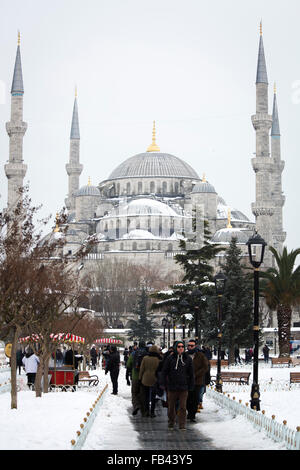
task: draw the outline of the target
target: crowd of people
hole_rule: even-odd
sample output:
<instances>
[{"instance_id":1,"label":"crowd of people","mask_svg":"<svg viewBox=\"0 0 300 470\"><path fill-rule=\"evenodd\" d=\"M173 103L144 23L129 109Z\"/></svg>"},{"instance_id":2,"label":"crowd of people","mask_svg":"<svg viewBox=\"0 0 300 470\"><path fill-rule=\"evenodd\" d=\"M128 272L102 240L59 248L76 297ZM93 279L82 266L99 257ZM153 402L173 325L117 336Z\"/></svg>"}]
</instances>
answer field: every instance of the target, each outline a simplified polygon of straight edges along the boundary
<instances>
[{"instance_id":1,"label":"crowd of people","mask_svg":"<svg viewBox=\"0 0 300 470\"><path fill-rule=\"evenodd\" d=\"M211 351L207 348L200 348L192 338L188 343L186 349L184 341L178 341L168 349L162 349L151 343L139 342L130 347L126 359L126 373L127 383L131 381L132 413L135 417L140 411L141 416L155 418L155 408L159 399L164 406L168 408L168 428L173 430L177 416L180 430L185 430L187 418L190 422L196 422L196 413L203 408L203 396L207 385L210 381L210 365Z\"/></svg>"}]
</instances>

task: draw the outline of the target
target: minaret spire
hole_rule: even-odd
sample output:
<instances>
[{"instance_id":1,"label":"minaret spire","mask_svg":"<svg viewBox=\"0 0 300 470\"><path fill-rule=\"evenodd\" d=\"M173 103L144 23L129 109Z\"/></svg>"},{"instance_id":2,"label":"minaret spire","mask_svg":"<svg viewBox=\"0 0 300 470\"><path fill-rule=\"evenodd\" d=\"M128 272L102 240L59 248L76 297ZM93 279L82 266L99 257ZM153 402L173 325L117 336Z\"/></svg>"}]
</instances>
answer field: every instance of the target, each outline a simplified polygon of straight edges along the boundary
<instances>
[{"instance_id":1,"label":"minaret spire","mask_svg":"<svg viewBox=\"0 0 300 470\"><path fill-rule=\"evenodd\" d=\"M259 48L257 65L256 84L261 83L269 84L268 83L268 79L266 63L264 48L262 30L262 21L260 24L260 33Z\"/></svg>"},{"instance_id":2,"label":"minaret spire","mask_svg":"<svg viewBox=\"0 0 300 470\"><path fill-rule=\"evenodd\" d=\"M274 84L274 91L273 106L272 121L272 125L271 136L280 136L280 130L278 112L277 99L276 84Z\"/></svg>"},{"instance_id":3,"label":"minaret spire","mask_svg":"<svg viewBox=\"0 0 300 470\"><path fill-rule=\"evenodd\" d=\"M70 147L69 162L66 166L66 170L69 177L69 189L67 198L65 200L66 206L70 213L75 211L75 199L74 194L79 188L79 177L82 171L83 167L80 163L80 143L79 120L78 115L77 92L77 86L75 89L75 95L73 109L71 129L70 136Z\"/></svg>"},{"instance_id":4,"label":"minaret spire","mask_svg":"<svg viewBox=\"0 0 300 470\"><path fill-rule=\"evenodd\" d=\"M9 161L5 166L5 172L8 179L8 208L14 207L19 197L18 190L23 187L23 181L28 167L23 162L23 138L27 129L27 123L23 121L23 98L24 92L21 60L20 45L20 33L18 33L18 43L11 90L11 120L6 123L6 129L10 139L9 150Z\"/></svg>"},{"instance_id":5,"label":"minaret spire","mask_svg":"<svg viewBox=\"0 0 300 470\"><path fill-rule=\"evenodd\" d=\"M273 111L272 116L273 121L271 135L271 152L273 164L272 183L272 197L274 204L274 214L272 218L273 246L280 252L282 251L282 247L286 237L286 234L283 230L283 208L285 201L285 197L282 191L282 174L285 163L281 158L281 142L278 111L276 86L274 85Z\"/></svg>"}]
</instances>

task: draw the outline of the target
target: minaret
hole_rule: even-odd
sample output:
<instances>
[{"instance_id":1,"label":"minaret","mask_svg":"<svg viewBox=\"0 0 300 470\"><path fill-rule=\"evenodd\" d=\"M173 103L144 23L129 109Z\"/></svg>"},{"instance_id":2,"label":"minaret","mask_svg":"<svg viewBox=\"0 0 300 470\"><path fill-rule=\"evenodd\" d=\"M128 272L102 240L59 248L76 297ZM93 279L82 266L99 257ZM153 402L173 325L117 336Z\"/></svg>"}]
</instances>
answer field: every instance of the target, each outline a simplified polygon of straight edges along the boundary
<instances>
[{"instance_id":1,"label":"minaret","mask_svg":"<svg viewBox=\"0 0 300 470\"><path fill-rule=\"evenodd\" d=\"M79 121L78 116L77 93L77 88L75 91L75 95L72 120L70 136L70 147L69 162L66 166L66 170L69 177L68 191L68 195L65 200L66 206L69 212L75 212L75 199L74 194L79 188L79 177L82 171L83 166L80 162L80 142Z\"/></svg>"},{"instance_id":2,"label":"minaret","mask_svg":"<svg viewBox=\"0 0 300 470\"><path fill-rule=\"evenodd\" d=\"M274 211L274 205L272 201L271 190L271 174L273 169L273 165L269 149L269 134L272 123L272 117L268 113L268 81L262 33L262 24L260 24L260 37L258 58L256 82L256 114L252 116L252 123L256 133L256 156L252 160L252 164L256 177L256 201L252 205L252 211L256 219L256 229L269 245L273 245L272 234L272 218ZM267 249L264 262L265 266L271 266L271 254Z\"/></svg>"},{"instance_id":3,"label":"minaret","mask_svg":"<svg viewBox=\"0 0 300 470\"><path fill-rule=\"evenodd\" d=\"M273 111L272 116L273 120L271 134L271 152L273 163L272 186L272 199L274 202L274 214L272 218L273 224L272 223L273 239L273 245L280 253L282 250L282 246L286 238L286 234L283 230L283 207L285 202L285 198L282 191L282 174L285 163L281 158L281 144L280 139L281 139L279 122L277 100L276 86L274 85Z\"/></svg>"},{"instance_id":4,"label":"minaret","mask_svg":"<svg viewBox=\"0 0 300 470\"><path fill-rule=\"evenodd\" d=\"M23 187L23 181L28 167L23 162L23 138L27 128L27 123L23 121L23 96L24 92L21 60L20 47L20 33L18 33L18 43L11 92L11 117L10 121L6 123L6 129L10 140L9 143L9 160L7 164L5 164L5 172L8 179L8 198L7 203L8 209L14 206L20 196L18 190Z\"/></svg>"}]
</instances>

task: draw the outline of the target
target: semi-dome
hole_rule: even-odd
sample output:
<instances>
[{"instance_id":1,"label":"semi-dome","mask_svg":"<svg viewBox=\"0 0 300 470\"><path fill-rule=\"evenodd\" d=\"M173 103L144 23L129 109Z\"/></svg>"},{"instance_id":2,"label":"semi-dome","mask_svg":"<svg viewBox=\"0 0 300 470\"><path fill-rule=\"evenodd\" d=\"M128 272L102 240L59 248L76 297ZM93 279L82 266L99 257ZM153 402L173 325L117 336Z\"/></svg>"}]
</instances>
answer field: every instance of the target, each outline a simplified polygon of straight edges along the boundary
<instances>
[{"instance_id":1,"label":"semi-dome","mask_svg":"<svg viewBox=\"0 0 300 470\"><path fill-rule=\"evenodd\" d=\"M175 217L179 215L173 208L164 203L154 199L142 198L138 199L134 199L128 203L122 203L119 207L115 208L107 214L104 218L115 216L120 216L151 215L159 215L164 216Z\"/></svg>"},{"instance_id":2,"label":"semi-dome","mask_svg":"<svg viewBox=\"0 0 300 470\"><path fill-rule=\"evenodd\" d=\"M193 168L181 159L171 154L159 152L144 152L146 153L141 153L129 158L119 165L109 176L108 180L127 178L154 177L167 177L186 178L199 179L199 176Z\"/></svg>"},{"instance_id":3,"label":"semi-dome","mask_svg":"<svg viewBox=\"0 0 300 470\"><path fill-rule=\"evenodd\" d=\"M238 244L246 244L249 238L246 231L243 230L238 228L225 228L217 231L213 236L210 241L211 243L224 244L230 244L232 240L232 238L236 238Z\"/></svg>"}]
</instances>

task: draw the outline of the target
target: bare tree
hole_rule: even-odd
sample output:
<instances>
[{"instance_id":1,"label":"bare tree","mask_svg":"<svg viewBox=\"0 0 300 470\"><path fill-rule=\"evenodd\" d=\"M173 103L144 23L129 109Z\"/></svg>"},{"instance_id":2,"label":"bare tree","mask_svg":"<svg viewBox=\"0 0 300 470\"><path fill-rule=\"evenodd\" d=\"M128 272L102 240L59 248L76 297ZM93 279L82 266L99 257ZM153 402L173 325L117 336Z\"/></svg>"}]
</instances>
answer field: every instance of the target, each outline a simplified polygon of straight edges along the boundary
<instances>
[{"instance_id":1,"label":"bare tree","mask_svg":"<svg viewBox=\"0 0 300 470\"><path fill-rule=\"evenodd\" d=\"M141 284L142 283L147 291L149 292L166 287L173 280L178 280L179 276L178 271L170 272L166 275L162 272L160 266L152 267L146 267L141 265L137 265L127 260L120 261L114 260L105 260L94 264L95 265L87 278L87 286L90 290L86 300L85 306L102 313L103 318L106 326L114 325L121 315L125 315L134 311Z\"/></svg>"},{"instance_id":2,"label":"bare tree","mask_svg":"<svg viewBox=\"0 0 300 470\"><path fill-rule=\"evenodd\" d=\"M43 231L50 218L42 219L35 225L34 220L40 208L32 206L27 187L19 190L19 197L15 206L0 214L0 337L12 341L11 364L11 408L17 408L16 359L16 349L19 336L21 332L27 331L39 334L43 341L48 342L48 332L51 326L51 322L79 297L79 290L74 268L70 267L87 252L94 240L88 240L84 247L71 259L61 254L65 241L64 232L56 233L44 238ZM65 223L66 216L63 210L57 220L58 223Z\"/></svg>"}]
</instances>

